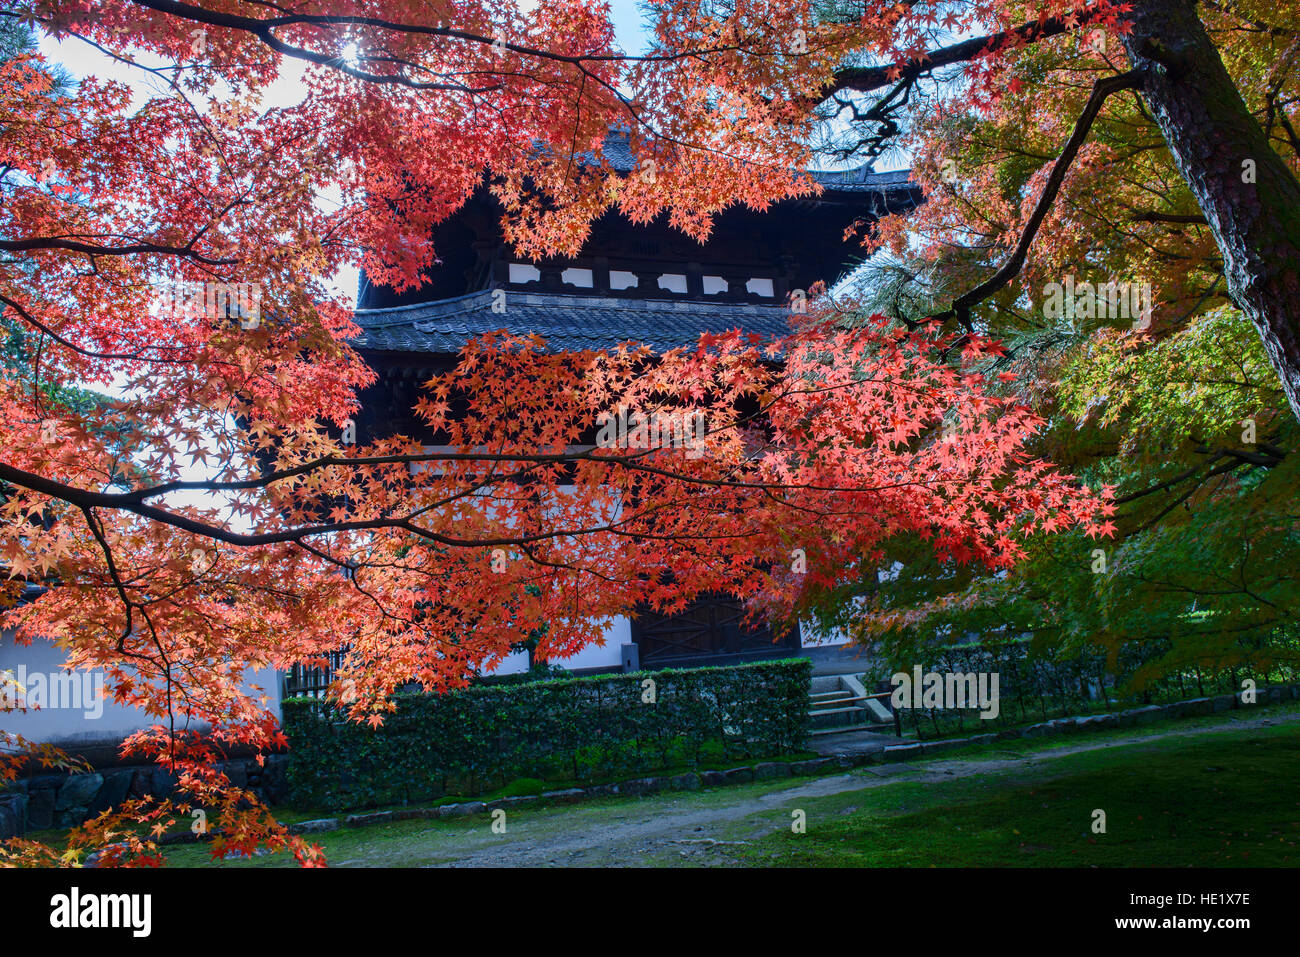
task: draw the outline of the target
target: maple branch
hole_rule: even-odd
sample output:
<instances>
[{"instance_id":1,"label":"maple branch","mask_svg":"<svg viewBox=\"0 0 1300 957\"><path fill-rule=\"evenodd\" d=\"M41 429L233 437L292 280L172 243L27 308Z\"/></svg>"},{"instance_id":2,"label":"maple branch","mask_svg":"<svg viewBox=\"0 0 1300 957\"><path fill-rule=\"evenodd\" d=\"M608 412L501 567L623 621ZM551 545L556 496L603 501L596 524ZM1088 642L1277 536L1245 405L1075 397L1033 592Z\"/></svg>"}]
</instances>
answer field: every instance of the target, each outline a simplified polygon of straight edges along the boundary
<instances>
[{"instance_id":1,"label":"maple branch","mask_svg":"<svg viewBox=\"0 0 1300 957\"><path fill-rule=\"evenodd\" d=\"M218 12L175 0L131 0L137 5L183 19L247 32L287 55L308 54L312 62L349 72L341 59L288 46L273 36L272 31L280 27L295 26L337 27L342 26L366 26L385 31L460 40L528 56L577 66L597 62L666 62L695 58L712 53L733 52L742 48L741 44L727 44L663 54L635 55L618 53L598 54L561 54L447 26L403 23L373 16L287 13L279 17L254 18ZM394 81L394 78L350 73L358 78L373 81ZM286 49L280 50L275 44L282 44Z\"/></svg>"},{"instance_id":2,"label":"maple branch","mask_svg":"<svg viewBox=\"0 0 1300 957\"><path fill-rule=\"evenodd\" d=\"M1139 534L1148 530L1156 525L1167 515L1190 498L1206 481L1217 476L1229 473L1239 467L1243 463L1237 462L1228 462L1210 470L1197 482L1187 489L1149 520L1134 530L1133 534Z\"/></svg>"},{"instance_id":3,"label":"maple branch","mask_svg":"<svg viewBox=\"0 0 1300 957\"><path fill-rule=\"evenodd\" d=\"M1067 17L1055 17L1027 22L1013 28L985 36L973 38L950 46L937 49L905 61L869 67L845 67L834 72L832 81L819 91L819 101L823 101L840 91L869 92L899 81L915 81L936 68L967 62L1015 41L1030 43L1074 30L1089 23L1098 15L1097 11L1081 10Z\"/></svg>"},{"instance_id":4,"label":"maple branch","mask_svg":"<svg viewBox=\"0 0 1300 957\"><path fill-rule=\"evenodd\" d=\"M1207 225L1207 220L1203 214L1182 214L1166 213L1158 211L1142 211L1131 216L1129 221L1138 222L1176 224Z\"/></svg>"},{"instance_id":5,"label":"maple branch","mask_svg":"<svg viewBox=\"0 0 1300 957\"><path fill-rule=\"evenodd\" d=\"M115 562L111 548L105 536L101 525L90 508L83 506L82 511L89 529L99 545L105 558L109 574L125 609L125 622L122 633L118 640L117 649L119 653L124 652L124 644L133 631L133 612L137 604L131 600L126 591Z\"/></svg>"},{"instance_id":6,"label":"maple branch","mask_svg":"<svg viewBox=\"0 0 1300 957\"><path fill-rule=\"evenodd\" d=\"M507 453L438 451L434 452L351 457L325 456L252 479L227 482L205 481L176 481L123 493L115 493L114 498L122 503L140 504L149 499L180 491L204 491L217 493L255 490L282 481L332 467L356 468L383 465L408 465L441 462L563 464L584 461L606 464L699 485L722 488L795 490L827 492L860 492L916 486L925 483L897 482L869 487L824 486L808 484L760 483L710 478L671 471L638 461L655 453L654 448L627 455L598 455L590 448L579 447L560 453ZM522 473L496 477L498 482L511 481ZM0 462L0 477L8 466Z\"/></svg>"},{"instance_id":7,"label":"maple branch","mask_svg":"<svg viewBox=\"0 0 1300 957\"><path fill-rule=\"evenodd\" d=\"M438 452L346 458L327 456L254 479L231 482L179 481L123 493L99 492L70 485L0 462L0 480L69 503L84 511L98 507L126 512L206 538L240 547L253 547L287 543L302 544L302 539L339 532L391 530L406 531L421 538L452 547L473 548L524 544L605 532L647 539L661 538L652 533L621 531L631 519L591 528L549 531L527 535L472 540L445 535L416 524L414 518L428 509L420 509L404 516L320 523L261 533L239 533L149 504L145 500L176 491L224 492L255 489L328 467L354 467L389 464L413 464L437 461L564 463L583 460L607 464L711 488L867 493L910 487L925 487L929 482L899 481L868 487L847 487L746 481L690 475L635 461L654 449L631 456L595 456L591 450L580 449L558 453L507 454ZM692 536L661 536L666 540L681 540ZM727 537L713 534L700 536L710 538ZM511 475L498 480L509 483Z\"/></svg>"},{"instance_id":8,"label":"maple branch","mask_svg":"<svg viewBox=\"0 0 1300 957\"><path fill-rule=\"evenodd\" d=\"M199 536L239 547L255 547L285 543L302 544L302 539L339 532L388 530L405 531L424 539L450 547L471 548L501 546L521 546L528 543L607 532L645 538L657 538L654 534L621 532L619 527L623 522L582 529L560 530L517 536L472 540L442 534L416 524L408 517L394 517L325 523L262 533L239 533L133 500L132 494L95 492L62 483L0 463L0 480L67 502L85 511L92 508L105 508L128 512ZM662 536L667 540L680 540L691 536ZM700 535L710 539L728 536Z\"/></svg>"},{"instance_id":9,"label":"maple branch","mask_svg":"<svg viewBox=\"0 0 1300 957\"><path fill-rule=\"evenodd\" d=\"M122 246L104 246L58 237L32 237L18 240L0 240L0 250L15 252L58 249L84 253L92 256L123 256L143 254L171 255L190 258L207 265L231 265L240 261L235 259L213 259L199 254L193 249L194 241L184 246L139 242Z\"/></svg>"},{"instance_id":10,"label":"maple branch","mask_svg":"<svg viewBox=\"0 0 1300 957\"><path fill-rule=\"evenodd\" d=\"M1107 98L1118 91L1139 88L1145 72L1139 68L1125 73L1100 79L1094 83L1092 92L1058 158L1054 163L1042 192L1011 254L990 278L956 299L950 308L917 322L941 322L954 318L967 330L972 330L970 309L1006 286L1019 274L1026 260L1029 248L1058 194L1069 169Z\"/></svg>"},{"instance_id":11,"label":"maple branch","mask_svg":"<svg viewBox=\"0 0 1300 957\"><path fill-rule=\"evenodd\" d=\"M171 359L161 358L146 360L141 352L127 353L115 353L94 351L77 345L64 337L36 318L18 302L0 292L0 302L12 308L22 319L41 333L48 336L65 347L87 358L148 361L162 363L187 364L194 359ZM163 347L154 346L145 348L156 348L179 352L183 351L177 347Z\"/></svg>"},{"instance_id":12,"label":"maple branch","mask_svg":"<svg viewBox=\"0 0 1300 957\"><path fill-rule=\"evenodd\" d=\"M335 69L357 80L386 85L399 85L409 89L458 92L475 96L502 90L501 84L473 87L462 84L418 82L398 73L378 74L350 67L338 54L320 53L282 41L273 31L279 27L304 26L330 27L363 26L391 32L459 40L531 58L569 65L578 70L584 87L588 79L610 94L638 127L646 129L653 138L687 149L720 152L667 135L646 121L638 104L621 90L619 86L593 70L591 64L618 62L666 63L706 57L712 54L746 51L759 55L784 56L785 50L762 47L758 41L745 40L664 53L637 55L617 53L564 54L446 26L402 23L371 16L311 14L286 14L277 17L257 18L209 10L197 5L169 0L130 0L136 5L184 20L247 32L280 55ZM492 76L517 76L544 85L551 85L543 77L500 70L436 72L425 66L392 56L367 56L371 60L389 62L443 76L477 73ZM123 58L94 43L109 56ZM203 260L215 265L226 262ZM270 4L275 11L284 9Z\"/></svg>"},{"instance_id":13,"label":"maple branch","mask_svg":"<svg viewBox=\"0 0 1300 957\"><path fill-rule=\"evenodd\" d=\"M1236 459L1210 471L1197 482L1192 491L1214 475L1233 470L1243 465L1250 465L1267 468L1277 467L1286 455L1287 451L1260 443L1266 454L1253 453L1244 449L1220 448L1212 452L1207 448L1197 449L1203 454L1210 454L1206 460L1166 480L1129 494L1116 497L1112 503L1116 505L1126 504L1155 493L1167 490L1195 476L1204 468L1223 458Z\"/></svg>"}]
</instances>

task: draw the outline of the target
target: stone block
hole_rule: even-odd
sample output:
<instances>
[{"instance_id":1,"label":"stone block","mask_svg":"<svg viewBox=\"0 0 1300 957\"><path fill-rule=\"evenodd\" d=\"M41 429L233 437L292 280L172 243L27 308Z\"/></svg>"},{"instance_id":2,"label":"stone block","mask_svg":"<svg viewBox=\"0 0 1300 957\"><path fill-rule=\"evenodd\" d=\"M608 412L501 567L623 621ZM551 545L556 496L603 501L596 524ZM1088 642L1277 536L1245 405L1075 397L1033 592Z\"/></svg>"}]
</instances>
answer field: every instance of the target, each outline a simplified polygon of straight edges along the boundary
<instances>
[{"instance_id":1,"label":"stone block","mask_svg":"<svg viewBox=\"0 0 1300 957\"><path fill-rule=\"evenodd\" d=\"M837 764L834 758L819 758L789 763L791 775L816 775L835 768Z\"/></svg>"},{"instance_id":2,"label":"stone block","mask_svg":"<svg viewBox=\"0 0 1300 957\"><path fill-rule=\"evenodd\" d=\"M498 803L503 807L526 807L540 802L542 799L540 795L520 795L501 799Z\"/></svg>"},{"instance_id":3,"label":"stone block","mask_svg":"<svg viewBox=\"0 0 1300 957\"><path fill-rule=\"evenodd\" d=\"M394 819L392 811L378 811L359 814L349 815L345 818L343 823L350 827L358 827L390 822Z\"/></svg>"},{"instance_id":4,"label":"stone block","mask_svg":"<svg viewBox=\"0 0 1300 957\"><path fill-rule=\"evenodd\" d=\"M81 806L54 811L54 827L59 828L71 828L83 823L89 815L89 807Z\"/></svg>"},{"instance_id":5,"label":"stone block","mask_svg":"<svg viewBox=\"0 0 1300 957\"><path fill-rule=\"evenodd\" d=\"M548 801L564 804L573 803L582 800L587 796L585 791L580 788L571 788L567 789L545 792L541 796L541 798Z\"/></svg>"},{"instance_id":6,"label":"stone block","mask_svg":"<svg viewBox=\"0 0 1300 957\"><path fill-rule=\"evenodd\" d=\"M165 768L160 766L156 766L151 769L150 792L153 796L160 798L170 797L175 792L177 784L177 777Z\"/></svg>"},{"instance_id":7,"label":"stone block","mask_svg":"<svg viewBox=\"0 0 1300 957\"><path fill-rule=\"evenodd\" d=\"M1026 727L1022 731L1022 737L1027 738L1036 738L1052 736L1062 734L1062 729L1050 721L1031 725Z\"/></svg>"},{"instance_id":8,"label":"stone block","mask_svg":"<svg viewBox=\"0 0 1300 957\"><path fill-rule=\"evenodd\" d=\"M1125 714L1131 716L1134 724L1139 725L1149 724L1162 719L1167 716L1162 707L1155 705L1146 706L1125 712Z\"/></svg>"},{"instance_id":9,"label":"stone block","mask_svg":"<svg viewBox=\"0 0 1300 957\"><path fill-rule=\"evenodd\" d=\"M966 746L968 742L967 739L960 738L926 742L922 742L920 746L922 753L926 754L943 752Z\"/></svg>"},{"instance_id":10,"label":"stone block","mask_svg":"<svg viewBox=\"0 0 1300 957\"><path fill-rule=\"evenodd\" d=\"M247 767L245 761L239 760L227 763L223 769L232 785L239 788L247 788L249 781L249 777Z\"/></svg>"},{"instance_id":11,"label":"stone block","mask_svg":"<svg viewBox=\"0 0 1300 957\"><path fill-rule=\"evenodd\" d=\"M913 743L886 747L883 752L883 760L890 763L909 760L921 755L923 752L921 743Z\"/></svg>"},{"instance_id":12,"label":"stone block","mask_svg":"<svg viewBox=\"0 0 1300 957\"><path fill-rule=\"evenodd\" d=\"M23 835L26 829L28 794L20 792L11 792L0 797L0 841L5 840Z\"/></svg>"},{"instance_id":13,"label":"stone block","mask_svg":"<svg viewBox=\"0 0 1300 957\"><path fill-rule=\"evenodd\" d=\"M439 818L466 816L485 812L487 808L486 802L476 801L458 803L439 806Z\"/></svg>"},{"instance_id":14,"label":"stone block","mask_svg":"<svg viewBox=\"0 0 1300 957\"><path fill-rule=\"evenodd\" d=\"M105 782L103 776L97 773L91 772L70 775L59 789L54 808L56 812L68 810L75 807L84 810L88 807Z\"/></svg>"},{"instance_id":15,"label":"stone block","mask_svg":"<svg viewBox=\"0 0 1300 957\"><path fill-rule=\"evenodd\" d=\"M29 790L28 794L27 815L27 827L32 830L39 830L53 827L54 815L54 808L57 791L53 788L44 788L36 790Z\"/></svg>"},{"instance_id":16,"label":"stone block","mask_svg":"<svg viewBox=\"0 0 1300 957\"><path fill-rule=\"evenodd\" d=\"M340 823L337 818L325 818L299 822L290 826L289 830L293 833L321 833L338 829Z\"/></svg>"},{"instance_id":17,"label":"stone block","mask_svg":"<svg viewBox=\"0 0 1300 957\"><path fill-rule=\"evenodd\" d=\"M106 810L123 802L126 798L135 774L133 769L119 769L109 769L104 772L104 784L90 805L90 812L97 813Z\"/></svg>"},{"instance_id":18,"label":"stone block","mask_svg":"<svg viewBox=\"0 0 1300 957\"><path fill-rule=\"evenodd\" d=\"M152 768L134 768L128 795L133 798L141 798L152 794Z\"/></svg>"}]
</instances>

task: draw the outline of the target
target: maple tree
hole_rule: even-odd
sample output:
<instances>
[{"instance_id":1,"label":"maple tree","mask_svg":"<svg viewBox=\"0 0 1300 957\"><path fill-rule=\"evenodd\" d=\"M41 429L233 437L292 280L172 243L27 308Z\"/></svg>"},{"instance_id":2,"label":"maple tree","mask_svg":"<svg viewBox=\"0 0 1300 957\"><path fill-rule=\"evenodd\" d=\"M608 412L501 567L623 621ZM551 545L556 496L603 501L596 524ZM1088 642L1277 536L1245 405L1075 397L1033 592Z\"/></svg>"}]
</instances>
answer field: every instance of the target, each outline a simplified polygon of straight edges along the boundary
<instances>
[{"instance_id":1,"label":"maple tree","mask_svg":"<svg viewBox=\"0 0 1300 957\"><path fill-rule=\"evenodd\" d=\"M40 55L20 51L0 63L0 304L18 343L1 379L0 544L11 602L27 584L48 585L36 600L4 612L23 640L60 641L72 667L103 667L115 697L160 719L125 745L179 771L183 788L222 822L213 854L269 843L317 863L320 857L211 766L224 746L273 747L284 742L263 702L241 684L249 669L311 660L347 644L339 687L357 717L380 722L391 690L414 679L430 690L458 685L546 621L538 650L558 658L597 638L601 622L642 602L669 612L709 589L735 591L773 615L793 614L811 594L843 584L893 540L923 540L939 561L1009 568L1037 535L1076 528L1094 537L1112 532L1108 500L1028 452L1042 419L982 368L1004 352L971 317L1017 275L1094 122L1116 92L1139 91L1211 225L1234 297L1253 323L1294 407L1296 394L1294 178L1241 102L1190 7L1174 0L1133 4L861 4L848 15L798 2L658 3L651 51L635 58L615 50L607 8L580 3L388 3L50 2L9 3L2 15L86 43L148 75L154 89L139 106L124 85L90 78L61 93ZM987 246L1009 250L991 276L900 324L846 304L814 313L776 344L728 334L657 357L632 345L604 353L551 355L540 342L493 336L467 347L457 371L430 383L419 414L448 440L433 452L406 436L353 447L339 438L371 373L350 348L349 306L327 283L342 264L361 264L371 281L409 290L438 262L429 234L484 181L503 206L506 237L525 255L576 253L595 217L612 207L639 223L661 215L690 236L704 237L716 212L814 192L805 174L827 105L848 102L854 123L893 122L891 109L939 65L966 67L964 97L976 111L1015 101L1025 82L1007 70L1030 44L1062 42L1085 25L1120 37L1130 63L1094 84L1057 160L1024 190ZM706 413L706 451L592 449L583 439L596 414L618 406ZM108 863L157 863L141 823L160 833L185 806L135 801L76 830L71 849L111 846ZM260 319L176 309L164 291L179 282L260 289ZM304 66L302 103L266 110L259 98L290 61ZM639 171L621 176L600 155L609 128L627 129ZM17 844L17 860L57 860L56 850ZM1237 187L1242 159L1256 162L1252 195ZM935 37L962 31L989 35L936 49ZM176 731L177 716L211 727L203 734ZM852 98L884 88L886 100L865 106ZM793 550L806 552L807 572L792 573Z\"/></svg>"},{"instance_id":2,"label":"maple tree","mask_svg":"<svg viewBox=\"0 0 1300 957\"><path fill-rule=\"evenodd\" d=\"M1016 373L1012 390L1049 421L1033 447L1091 482L1116 485L1116 535L1098 562L1095 543L1069 533L1039 540L1005 577L939 564L913 542L895 542L882 577L877 563L835 590L809 596L805 612L879 642L881 652L908 660L964 635L1031 636L1051 655L1092 648L1149 648L1153 665L1140 674L1144 682L1165 674L1284 674L1300 660L1296 629L1296 423L1266 347L1225 282L1223 256L1213 232L1142 99L1131 94L1112 99L1097 117L1035 239L1017 282L1003 287L971 310L978 327L1008 347L988 370ZM886 249L862 278L875 308L916 320L934 313L999 267L1001 251L1016 242L1055 156L1087 100L1098 71L1123 68L1124 49L1112 40L1087 32L1021 48L1003 64L1022 92L976 110L959 90L936 88L930 111L909 130L930 201L914 213L883 224ZM1300 169L1300 145L1293 128L1300 86L1300 29L1288 5L1205 4L1205 26L1261 130L1290 170ZM1107 311L1102 287L1116 280L1150 287L1154 307L1144 324ZM1053 311L1047 289L1068 276L1080 292ZM851 129L843 133L843 151L876 147L876 137Z\"/></svg>"}]
</instances>

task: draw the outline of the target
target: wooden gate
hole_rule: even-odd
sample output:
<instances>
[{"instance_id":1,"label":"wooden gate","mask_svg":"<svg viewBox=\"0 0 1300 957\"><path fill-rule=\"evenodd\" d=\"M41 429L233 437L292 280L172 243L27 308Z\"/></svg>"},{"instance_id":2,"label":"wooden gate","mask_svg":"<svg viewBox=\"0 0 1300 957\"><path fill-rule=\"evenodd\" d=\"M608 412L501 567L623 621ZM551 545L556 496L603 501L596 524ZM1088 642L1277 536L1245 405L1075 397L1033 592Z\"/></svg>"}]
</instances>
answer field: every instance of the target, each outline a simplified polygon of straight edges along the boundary
<instances>
[{"instance_id":1,"label":"wooden gate","mask_svg":"<svg viewBox=\"0 0 1300 957\"><path fill-rule=\"evenodd\" d=\"M714 595L700 598L677 615L667 616L642 608L632 622L632 638L638 647L641 667L658 667L723 663L789 655L801 647L798 627L778 637L766 624L755 628L744 626L742 602L731 596Z\"/></svg>"}]
</instances>

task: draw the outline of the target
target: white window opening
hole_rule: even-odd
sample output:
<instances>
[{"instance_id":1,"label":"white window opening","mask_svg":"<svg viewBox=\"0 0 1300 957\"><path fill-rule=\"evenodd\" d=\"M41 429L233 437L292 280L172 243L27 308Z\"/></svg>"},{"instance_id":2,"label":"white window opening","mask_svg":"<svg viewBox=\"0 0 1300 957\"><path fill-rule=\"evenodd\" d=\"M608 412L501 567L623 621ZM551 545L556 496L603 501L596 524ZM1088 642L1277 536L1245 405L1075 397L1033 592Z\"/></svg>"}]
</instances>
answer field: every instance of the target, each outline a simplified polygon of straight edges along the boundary
<instances>
[{"instance_id":1,"label":"white window opening","mask_svg":"<svg viewBox=\"0 0 1300 957\"><path fill-rule=\"evenodd\" d=\"M616 291L631 288L638 285L638 281L635 273L618 270L611 270L610 275L610 285L611 289Z\"/></svg>"},{"instance_id":2,"label":"white window opening","mask_svg":"<svg viewBox=\"0 0 1300 957\"><path fill-rule=\"evenodd\" d=\"M508 280L510 284L524 284L540 280L540 272L534 265L523 263L509 263Z\"/></svg>"},{"instance_id":3,"label":"white window opening","mask_svg":"<svg viewBox=\"0 0 1300 957\"><path fill-rule=\"evenodd\" d=\"M582 288L592 288L594 284L593 277L593 271L590 269L571 267L565 269L561 274L562 281L566 284Z\"/></svg>"}]
</instances>

